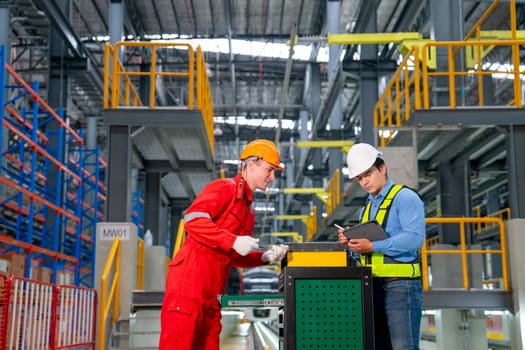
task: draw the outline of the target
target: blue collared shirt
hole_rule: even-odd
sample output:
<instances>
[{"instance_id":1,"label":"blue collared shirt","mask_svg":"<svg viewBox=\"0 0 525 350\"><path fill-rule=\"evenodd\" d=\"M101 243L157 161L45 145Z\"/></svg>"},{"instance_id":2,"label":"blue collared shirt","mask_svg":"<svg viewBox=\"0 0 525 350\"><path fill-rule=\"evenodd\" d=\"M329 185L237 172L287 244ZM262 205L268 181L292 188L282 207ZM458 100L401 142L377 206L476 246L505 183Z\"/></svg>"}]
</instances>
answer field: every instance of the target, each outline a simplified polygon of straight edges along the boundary
<instances>
[{"instance_id":1,"label":"blue collared shirt","mask_svg":"<svg viewBox=\"0 0 525 350\"><path fill-rule=\"evenodd\" d=\"M406 188L402 188L396 195L390 207L385 230L389 238L382 240L372 242L373 246L375 252L382 253L391 257L400 262L410 262L417 258L419 248L421 248L425 238L425 221L424 204L418 195L413 190ZM375 199L371 194L368 198L368 203L371 203L370 214L370 221L375 218L378 208L390 189L395 184L389 179L387 183ZM364 207L360 214L360 218L363 216Z\"/></svg>"}]
</instances>

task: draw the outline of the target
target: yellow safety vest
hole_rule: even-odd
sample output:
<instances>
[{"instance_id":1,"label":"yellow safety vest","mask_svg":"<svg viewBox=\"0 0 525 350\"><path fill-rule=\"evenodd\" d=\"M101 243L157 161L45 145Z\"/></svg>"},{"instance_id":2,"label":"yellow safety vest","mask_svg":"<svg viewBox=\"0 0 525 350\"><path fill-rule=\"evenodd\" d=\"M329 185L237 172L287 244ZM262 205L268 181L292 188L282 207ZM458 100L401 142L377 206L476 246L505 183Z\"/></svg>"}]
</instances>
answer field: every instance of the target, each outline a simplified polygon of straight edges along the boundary
<instances>
[{"instance_id":1,"label":"yellow safety vest","mask_svg":"<svg viewBox=\"0 0 525 350\"><path fill-rule=\"evenodd\" d=\"M419 262L415 263L406 263L396 262L391 258L386 259L384 254L374 252L370 254L362 254L360 257L360 261L362 265L371 267L373 277L395 277L416 278L421 276L421 268ZM395 196L404 186L402 185L393 185L381 203L374 219L382 226L386 225L386 220L393 200ZM364 210L361 222L366 222L370 220L370 215L371 203L368 203Z\"/></svg>"}]
</instances>

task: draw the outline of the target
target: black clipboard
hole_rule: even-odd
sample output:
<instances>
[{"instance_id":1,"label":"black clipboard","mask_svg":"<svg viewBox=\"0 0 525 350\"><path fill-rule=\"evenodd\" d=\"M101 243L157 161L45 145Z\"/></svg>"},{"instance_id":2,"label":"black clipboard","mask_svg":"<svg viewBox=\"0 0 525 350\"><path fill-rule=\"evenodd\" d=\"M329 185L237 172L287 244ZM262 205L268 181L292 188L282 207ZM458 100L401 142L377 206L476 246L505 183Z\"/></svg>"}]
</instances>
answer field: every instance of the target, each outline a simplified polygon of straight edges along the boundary
<instances>
[{"instance_id":1,"label":"black clipboard","mask_svg":"<svg viewBox=\"0 0 525 350\"><path fill-rule=\"evenodd\" d=\"M366 238L372 241L383 240L389 237L383 229L381 225L379 225L377 221L373 220L363 223L357 224L348 228L344 229L344 234L347 239L358 238Z\"/></svg>"}]
</instances>

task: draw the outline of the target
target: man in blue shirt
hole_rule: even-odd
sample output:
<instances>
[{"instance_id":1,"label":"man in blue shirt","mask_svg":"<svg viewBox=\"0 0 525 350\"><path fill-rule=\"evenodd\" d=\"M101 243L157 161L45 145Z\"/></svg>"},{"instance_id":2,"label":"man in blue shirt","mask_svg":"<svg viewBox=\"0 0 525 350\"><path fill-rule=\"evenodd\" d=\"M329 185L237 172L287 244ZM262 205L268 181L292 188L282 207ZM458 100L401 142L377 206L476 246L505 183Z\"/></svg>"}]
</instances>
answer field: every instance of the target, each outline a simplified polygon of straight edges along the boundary
<instances>
[{"instance_id":1,"label":"man in blue shirt","mask_svg":"<svg viewBox=\"0 0 525 350\"><path fill-rule=\"evenodd\" d=\"M365 238L347 239L340 229L338 233L338 240L354 254L359 254L360 265L372 267L374 302L374 324L375 348L379 350L418 350L423 295L422 294L421 273L418 252L424 241L425 229L424 204L416 192L402 185L395 184L388 178L387 166L381 157L382 153L368 143L354 144L348 153L347 160L350 178L356 178L363 189L369 194L367 203L360 213L360 222L375 220L382 226L389 238L372 242Z\"/></svg>"}]
</instances>

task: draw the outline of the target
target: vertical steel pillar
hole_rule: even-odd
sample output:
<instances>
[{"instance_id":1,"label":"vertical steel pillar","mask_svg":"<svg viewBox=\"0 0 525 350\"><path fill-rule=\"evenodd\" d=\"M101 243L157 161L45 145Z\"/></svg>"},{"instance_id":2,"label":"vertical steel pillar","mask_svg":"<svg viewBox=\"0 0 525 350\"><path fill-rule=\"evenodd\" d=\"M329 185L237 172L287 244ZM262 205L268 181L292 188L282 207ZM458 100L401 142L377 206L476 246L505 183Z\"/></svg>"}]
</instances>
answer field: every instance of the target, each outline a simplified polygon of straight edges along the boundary
<instances>
[{"instance_id":1,"label":"vertical steel pillar","mask_svg":"<svg viewBox=\"0 0 525 350\"><path fill-rule=\"evenodd\" d=\"M319 64L311 64L311 97L310 114L313 116L317 116L321 105L321 74ZM323 166L322 161L322 156L320 147L311 149L313 168L321 171ZM322 187L323 185L322 176L311 177L311 187ZM313 202L317 209L317 217L321 218L323 203L315 196ZM313 138L317 140L317 130L313 130ZM309 164L305 164L305 166L309 166Z\"/></svg>"},{"instance_id":2,"label":"vertical steel pillar","mask_svg":"<svg viewBox=\"0 0 525 350\"><path fill-rule=\"evenodd\" d=\"M51 107L56 109L60 106L67 110L67 106L69 86L69 79L67 65L67 58L69 57L68 48L63 39L59 28L51 26L49 34L50 64L48 83L48 103ZM61 180L61 172L55 167L50 167L47 186L56 190L57 205L61 207L62 203L63 191ZM52 136L49 140L48 148L56 150L64 145L64 134L56 121L52 121L47 128ZM54 227L56 235L63 231L60 220L51 210L46 217L46 224L50 227ZM57 2L59 7L68 19L69 17L70 0L58 0ZM65 163L66 150L60 150L59 162Z\"/></svg>"},{"instance_id":3,"label":"vertical steel pillar","mask_svg":"<svg viewBox=\"0 0 525 350\"><path fill-rule=\"evenodd\" d=\"M361 81L359 86L360 90L361 128L361 141L375 145L374 119L373 121L374 112L373 108L378 99L378 80L377 71L373 72L363 69L360 76ZM377 62L378 56L378 49L377 45L361 45L361 51L360 60L364 62L368 61L373 62ZM365 27L365 33L377 33L377 15L376 10L371 11ZM370 0L376 4L370 6L375 9L376 9L379 5L377 0Z\"/></svg>"},{"instance_id":4,"label":"vertical steel pillar","mask_svg":"<svg viewBox=\"0 0 525 350\"><path fill-rule=\"evenodd\" d=\"M11 30L10 27L10 15L9 2L11 1L0 0L0 45L4 45L5 55L5 62L10 62L10 44L11 46L10 37ZM3 64L1 68L3 69Z\"/></svg>"},{"instance_id":5,"label":"vertical steel pillar","mask_svg":"<svg viewBox=\"0 0 525 350\"><path fill-rule=\"evenodd\" d=\"M124 31L124 22L123 24L124 17L124 4L122 0L111 0L109 10L109 26L110 42L112 46L117 42L122 40Z\"/></svg>"},{"instance_id":6,"label":"vertical steel pillar","mask_svg":"<svg viewBox=\"0 0 525 350\"><path fill-rule=\"evenodd\" d=\"M161 174L157 172L147 172L145 180L146 191L145 192L145 207L144 211L145 217L145 231L150 230L153 235L153 244L156 245L162 244L161 239L162 236L160 232L160 216L161 200L160 196L161 190Z\"/></svg>"},{"instance_id":7,"label":"vertical steel pillar","mask_svg":"<svg viewBox=\"0 0 525 350\"><path fill-rule=\"evenodd\" d=\"M509 199L512 218L525 218L525 154L523 151L525 148L525 125L515 125L510 127L507 148L507 160L509 176Z\"/></svg>"},{"instance_id":8,"label":"vertical steel pillar","mask_svg":"<svg viewBox=\"0 0 525 350\"><path fill-rule=\"evenodd\" d=\"M442 216L466 216L471 214L471 207L469 194L470 186L470 165L467 159L463 164L454 164L452 160L448 160L440 163L439 168L439 190L441 202ZM429 4L430 8L431 24L431 38L439 41L456 40L461 40L463 36L463 27L462 0L430 0ZM438 77L433 82L434 86L432 100L432 106L450 106L450 103L447 78ZM445 243L459 243L459 228L451 225L446 225L440 233L440 242ZM438 50L437 55L437 61L438 67L448 67L448 59L445 50ZM459 67L464 62L455 62ZM459 97L456 101L462 101Z\"/></svg>"},{"instance_id":9,"label":"vertical steel pillar","mask_svg":"<svg viewBox=\"0 0 525 350\"><path fill-rule=\"evenodd\" d=\"M328 32L332 34L340 34L340 16L341 18L340 4L340 0L328 0L327 5L327 24ZM341 54L341 45L329 45L328 80L332 79L339 73L335 70L341 70L340 60L339 58ZM341 95L339 92L331 112L329 122L330 130L341 130L343 118ZM343 164L343 157L339 148L329 148L328 150L329 158L328 172L329 170L329 177L336 172L336 170L341 169Z\"/></svg>"},{"instance_id":10,"label":"vertical steel pillar","mask_svg":"<svg viewBox=\"0 0 525 350\"><path fill-rule=\"evenodd\" d=\"M130 196L131 190L130 171L131 163L131 138L129 125L110 125L109 130L108 159L108 185L107 208L107 221L112 222L130 222L130 207L131 201Z\"/></svg>"}]
</instances>

